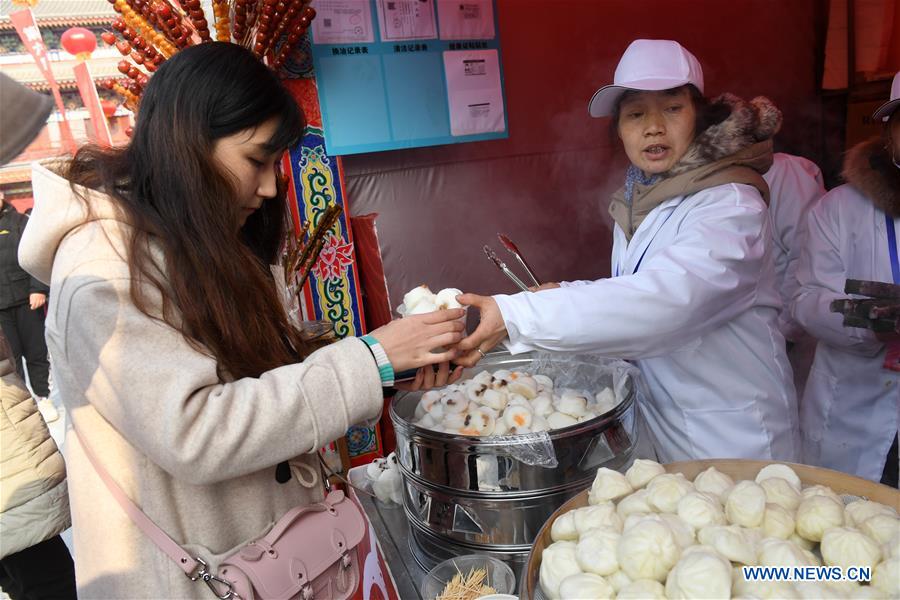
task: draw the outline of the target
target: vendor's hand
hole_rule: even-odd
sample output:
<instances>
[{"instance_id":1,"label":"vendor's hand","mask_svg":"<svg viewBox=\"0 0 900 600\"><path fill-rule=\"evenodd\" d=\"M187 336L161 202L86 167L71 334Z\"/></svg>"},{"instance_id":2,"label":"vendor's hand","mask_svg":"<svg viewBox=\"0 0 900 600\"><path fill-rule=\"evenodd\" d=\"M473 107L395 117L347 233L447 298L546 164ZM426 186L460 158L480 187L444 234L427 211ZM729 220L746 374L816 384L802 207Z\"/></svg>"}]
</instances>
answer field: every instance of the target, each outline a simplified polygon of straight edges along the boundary
<instances>
[{"instance_id":1,"label":"vendor's hand","mask_svg":"<svg viewBox=\"0 0 900 600\"><path fill-rule=\"evenodd\" d=\"M478 307L480 314L480 322L475 331L459 343L458 348L460 355L454 362L459 365L469 367L473 366L489 351L507 337L507 330L502 315L496 302L492 297L472 294L462 294L456 298L462 305Z\"/></svg>"},{"instance_id":2,"label":"vendor's hand","mask_svg":"<svg viewBox=\"0 0 900 600\"><path fill-rule=\"evenodd\" d=\"M532 292L536 292L544 290L560 288L560 284L555 282L549 282L536 286L532 286L527 289Z\"/></svg>"},{"instance_id":3,"label":"vendor's hand","mask_svg":"<svg viewBox=\"0 0 900 600\"><path fill-rule=\"evenodd\" d=\"M437 370L430 366L418 369L414 380L395 384L395 388L407 391L414 391L431 389L437 387L442 387L455 382L462 376L463 371L463 367L456 367L451 371L449 362L441 362Z\"/></svg>"},{"instance_id":4,"label":"vendor's hand","mask_svg":"<svg viewBox=\"0 0 900 600\"><path fill-rule=\"evenodd\" d=\"M382 345L395 373L452 360L459 354L453 347L462 339L465 326L459 319L466 313L461 309L446 309L429 313L409 316L391 322L370 333ZM431 350L440 347L451 348L445 352L432 353Z\"/></svg>"},{"instance_id":5,"label":"vendor's hand","mask_svg":"<svg viewBox=\"0 0 900 600\"><path fill-rule=\"evenodd\" d=\"M35 310L45 305L46 303L46 295L42 293L31 293L29 297L29 305L31 310Z\"/></svg>"}]
</instances>

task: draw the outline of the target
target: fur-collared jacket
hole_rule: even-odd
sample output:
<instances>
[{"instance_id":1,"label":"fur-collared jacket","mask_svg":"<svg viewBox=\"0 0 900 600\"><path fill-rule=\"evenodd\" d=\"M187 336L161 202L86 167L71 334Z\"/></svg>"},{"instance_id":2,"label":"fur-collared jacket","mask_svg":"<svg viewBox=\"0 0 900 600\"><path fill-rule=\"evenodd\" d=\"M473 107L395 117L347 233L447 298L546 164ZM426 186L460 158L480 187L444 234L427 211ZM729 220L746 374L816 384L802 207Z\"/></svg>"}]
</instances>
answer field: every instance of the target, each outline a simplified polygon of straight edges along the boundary
<instances>
[{"instance_id":1,"label":"fur-collared jacket","mask_svg":"<svg viewBox=\"0 0 900 600\"><path fill-rule=\"evenodd\" d=\"M884 150L884 142L881 137L876 137L857 145L849 151L845 159L842 175L847 182L861 192L863 196L871 200L876 207L894 218L900 217L900 170L891 164Z\"/></svg>"},{"instance_id":2,"label":"fur-collared jacket","mask_svg":"<svg viewBox=\"0 0 900 600\"><path fill-rule=\"evenodd\" d=\"M713 114L726 113L726 117L698 134L690 145L686 153L672 169L663 175L659 181L649 185L635 184L631 204L626 201L624 188L619 189L613 196L609 208L610 213L629 239L649 213L663 202L673 197L686 195L727 183L743 183L756 187L767 203L769 190L762 176L772 165L773 149L772 138L781 126L782 114L768 98L758 97L748 102L732 94L724 94L713 100L708 110Z\"/></svg>"}]
</instances>

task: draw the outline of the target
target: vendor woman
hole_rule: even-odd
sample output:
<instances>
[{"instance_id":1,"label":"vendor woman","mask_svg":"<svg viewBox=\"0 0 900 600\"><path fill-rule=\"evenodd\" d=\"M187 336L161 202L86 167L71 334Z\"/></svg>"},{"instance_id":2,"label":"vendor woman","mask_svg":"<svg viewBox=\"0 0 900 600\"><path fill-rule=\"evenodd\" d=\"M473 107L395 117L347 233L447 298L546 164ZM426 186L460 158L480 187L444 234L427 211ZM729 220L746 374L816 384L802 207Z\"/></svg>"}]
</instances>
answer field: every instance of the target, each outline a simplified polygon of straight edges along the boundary
<instances>
[{"instance_id":1,"label":"vendor woman","mask_svg":"<svg viewBox=\"0 0 900 600\"><path fill-rule=\"evenodd\" d=\"M609 208L615 223L611 278L551 284L537 292L490 296L461 295L461 303L479 307L482 322L459 346L468 353L459 361L470 366L503 339L513 354L534 350L591 352L635 361L648 383L652 397L642 408L664 461L727 457L792 461L798 459L799 443L797 407L791 372L777 320L781 302L774 283L771 233L767 213L768 188L761 176L772 165L772 137L780 125L781 113L766 99L758 98L749 103L727 94L710 103L703 96L703 76L697 58L673 40L636 40L629 46L616 69L614 83L595 92L589 107L592 117L611 117L631 164L626 173L625 186L614 195Z\"/></svg>"}]
</instances>

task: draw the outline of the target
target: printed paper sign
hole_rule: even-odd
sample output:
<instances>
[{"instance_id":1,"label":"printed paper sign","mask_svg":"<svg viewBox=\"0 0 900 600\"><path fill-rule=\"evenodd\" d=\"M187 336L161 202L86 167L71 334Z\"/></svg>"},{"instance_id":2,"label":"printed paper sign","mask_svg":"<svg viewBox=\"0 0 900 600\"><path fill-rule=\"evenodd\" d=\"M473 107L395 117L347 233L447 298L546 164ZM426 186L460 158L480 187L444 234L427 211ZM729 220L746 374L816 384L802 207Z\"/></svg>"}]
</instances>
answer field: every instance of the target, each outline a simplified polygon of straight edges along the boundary
<instances>
[{"instance_id":1,"label":"printed paper sign","mask_svg":"<svg viewBox=\"0 0 900 600\"><path fill-rule=\"evenodd\" d=\"M451 135L456 136L505 131L504 110L498 56L497 50L484 50L482 51L451 51L443 53L446 76L451 130Z\"/></svg>"},{"instance_id":2,"label":"printed paper sign","mask_svg":"<svg viewBox=\"0 0 900 600\"><path fill-rule=\"evenodd\" d=\"M493 2L489 0L437 0L437 4L440 27L440 38L447 40L474 39L490 39L495 37Z\"/></svg>"},{"instance_id":3,"label":"printed paper sign","mask_svg":"<svg viewBox=\"0 0 900 600\"><path fill-rule=\"evenodd\" d=\"M369 0L315 0L312 5L318 13L313 22L313 42L319 44L357 44L374 42L374 34L372 23L370 5Z\"/></svg>"},{"instance_id":4,"label":"printed paper sign","mask_svg":"<svg viewBox=\"0 0 900 600\"><path fill-rule=\"evenodd\" d=\"M434 7L434 0L377 0L376 2L382 41L388 42L405 40L426 39L437 38L437 32Z\"/></svg>"}]
</instances>

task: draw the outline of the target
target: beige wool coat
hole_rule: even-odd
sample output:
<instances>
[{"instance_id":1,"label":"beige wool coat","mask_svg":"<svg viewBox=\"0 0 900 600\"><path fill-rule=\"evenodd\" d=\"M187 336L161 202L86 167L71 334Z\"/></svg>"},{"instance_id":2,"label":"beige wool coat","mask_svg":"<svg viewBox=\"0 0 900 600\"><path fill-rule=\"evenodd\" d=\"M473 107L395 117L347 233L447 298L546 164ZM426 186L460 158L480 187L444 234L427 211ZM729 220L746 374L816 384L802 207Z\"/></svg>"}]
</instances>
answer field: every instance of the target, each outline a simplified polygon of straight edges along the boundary
<instances>
[{"instance_id":1,"label":"beige wool coat","mask_svg":"<svg viewBox=\"0 0 900 600\"><path fill-rule=\"evenodd\" d=\"M17 374L12 360L6 359L0 350L0 559L56 536L70 526L69 502L67 493L65 464L32 397Z\"/></svg>"},{"instance_id":2,"label":"beige wool coat","mask_svg":"<svg viewBox=\"0 0 900 600\"><path fill-rule=\"evenodd\" d=\"M320 500L323 494L312 452L343 434L349 426L377 416L383 404L378 367L363 341L349 338L317 351L301 364L286 365L257 377L224 382L217 376L216 361L193 348L177 330L140 312L131 301L126 247L132 231L109 196L86 191L94 214L89 218L66 180L37 165L33 173L35 207L20 247L20 263L32 275L51 285L50 310L46 322L48 343L63 403L80 432L121 487L151 519L179 543L214 566L238 545L261 535L291 507ZM128 520L86 458L80 438L70 429L67 436L67 457L79 598L212 598L202 582L193 583ZM295 477L283 485L275 481L275 464L290 460Z\"/></svg>"}]
</instances>

